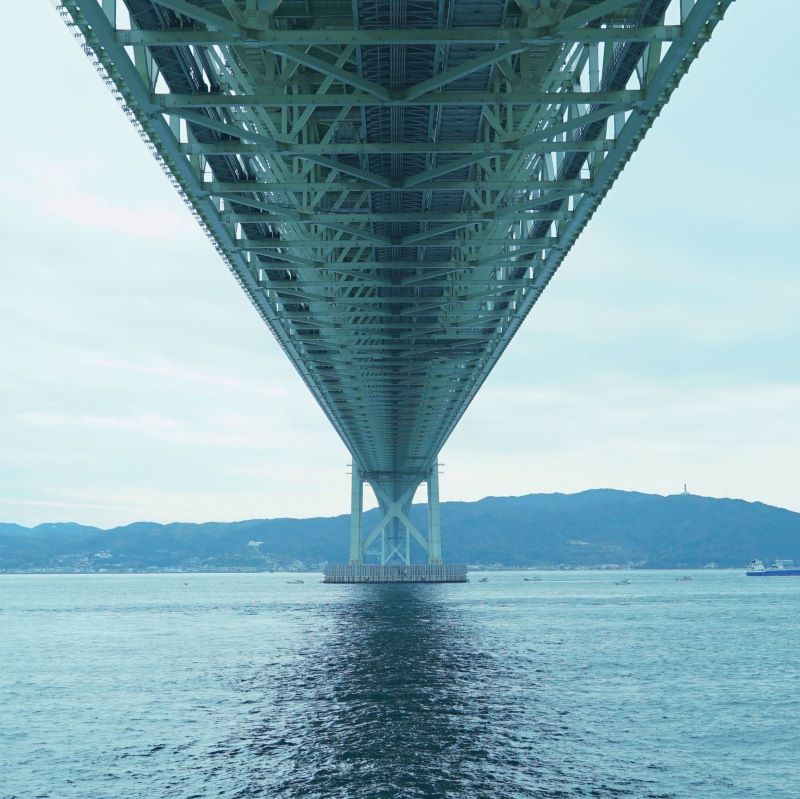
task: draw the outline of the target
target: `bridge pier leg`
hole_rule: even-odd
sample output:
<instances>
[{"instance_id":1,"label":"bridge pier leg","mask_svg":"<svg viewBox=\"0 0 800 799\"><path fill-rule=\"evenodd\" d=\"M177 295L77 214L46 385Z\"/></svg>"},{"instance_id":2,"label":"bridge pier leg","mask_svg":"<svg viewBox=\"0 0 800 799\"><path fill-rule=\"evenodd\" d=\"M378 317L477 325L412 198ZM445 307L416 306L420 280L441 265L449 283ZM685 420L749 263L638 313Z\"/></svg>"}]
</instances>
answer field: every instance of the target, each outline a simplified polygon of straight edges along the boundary
<instances>
[{"instance_id":1,"label":"bridge pier leg","mask_svg":"<svg viewBox=\"0 0 800 799\"><path fill-rule=\"evenodd\" d=\"M352 467L351 498L350 543L350 551L349 562L354 565L363 563L362 531L363 509L363 478L361 472L354 463Z\"/></svg>"},{"instance_id":2,"label":"bridge pier leg","mask_svg":"<svg viewBox=\"0 0 800 799\"><path fill-rule=\"evenodd\" d=\"M434 564L442 563L440 513L439 489L438 460L433 463L427 479L428 501L428 564Z\"/></svg>"},{"instance_id":3,"label":"bridge pier leg","mask_svg":"<svg viewBox=\"0 0 800 799\"><path fill-rule=\"evenodd\" d=\"M382 517L374 529L366 535L363 528L363 507L364 473L354 462L352 466L349 563L355 565L363 564L367 550L374 541L380 546L380 563L385 565L397 560L408 566L411 562L411 540L412 536L426 553L428 564L442 564L438 462L436 460L425 477L428 495L428 533L426 538L408 518L415 489L409 488L402 497L394 499L378 486L373 485L379 500Z\"/></svg>"},{"instance_id":4,"label":"bridge pier leg","mask_svg":"<svg viewBox=\"0 0 800 799\"><path fill-rule=\"evenodd\" d=\"M328 564L325 571L325 583L435 582L466 582L466 567L461 564L446 564L442 562L438 465L435 460L430 469L419 474L420 482L405 480L398 490L397 483L378 481L353 463L352 472L350 534L350 560L348 565ZM428 486L428 529L426 537L416 526L409 516L415 491L423 480ZM363 530L363 488L365 482L369 482L378 500L380 519L371 530ZM411 541L412 537L426 555L426 563L411 563ZM368 552L377 556L378 563L364 563Z\"/></svg>"}]
</instances>

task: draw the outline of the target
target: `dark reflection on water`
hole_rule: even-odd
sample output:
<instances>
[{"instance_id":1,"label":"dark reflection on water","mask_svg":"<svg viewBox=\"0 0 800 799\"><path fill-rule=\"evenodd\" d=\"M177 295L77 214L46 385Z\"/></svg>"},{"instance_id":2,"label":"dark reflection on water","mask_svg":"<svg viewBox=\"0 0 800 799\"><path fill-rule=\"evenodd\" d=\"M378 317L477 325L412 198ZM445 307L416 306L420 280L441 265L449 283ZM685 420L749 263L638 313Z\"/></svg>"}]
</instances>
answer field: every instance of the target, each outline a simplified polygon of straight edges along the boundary
<instances>
[{"instance_id":1,"label":"dark reflection on water","mask_svg":"<svg viewBox=\"0 0 800 799\"><path fill-rule=\"evenodd\" d=\"M408 797L482 797L653 796L640 785L619 785L597 773L577 774L562 739L582 736L581 729L570 730L565 712L546 693L548 675L532 651L522 658L513 652L491 651L500 642L456 606L447 603L438 586L357 586L348 602L330 607L332 627L288 669L268 669L243 682L251 709L252 726L214 751L210 762L215 773L233 767L239 772L234 797Z\"/></svg>"},{"instance_id":2,"label":"dark reflection on water","mask_svg":"<svg viewBox=\"0 0 800 799\"><path fill-rule=\"evenodd\" d=\"M247 748L263 767L256 769L242 796L256 796L265 779L276 796L444 796L460 794L467 772L489 756L483 722L489 710L485 695L491 684L491 659L480 647L473 630L440 600L435 586L386 586L360 586L350 603L336 607L335 633L301 661L299 672L278 675L276 704L268 713L278 713L257 723Z\"/></svg>"}]
</instances>

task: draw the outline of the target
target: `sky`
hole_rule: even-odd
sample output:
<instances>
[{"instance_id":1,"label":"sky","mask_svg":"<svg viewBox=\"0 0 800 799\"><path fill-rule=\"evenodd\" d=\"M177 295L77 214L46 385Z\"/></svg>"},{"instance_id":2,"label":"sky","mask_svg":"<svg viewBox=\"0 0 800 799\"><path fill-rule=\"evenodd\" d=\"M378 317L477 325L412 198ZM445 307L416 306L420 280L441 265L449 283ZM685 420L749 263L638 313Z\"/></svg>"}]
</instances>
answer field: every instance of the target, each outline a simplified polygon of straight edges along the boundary
<instances>
[{"instance_id":1,"label":"sky","mask_svg":"<svg viewBox=\"0 0 800 799\"><path fill-rule=\"evenodd\" d=\"M14 3L0 12L6 34L0 56L2 74L20 76L6 83L0 143L4 158L0 179L0 520L25 525L69 520L106 527L138 520L195 521L344 514L349 504L349 454L49 3ZM798 164L794 135L800 127L794 65L800 6L792 0L757 3L734 3L440 454L443 501L605 487L665 494L681 492L742 498L800 510L800 270L796 253Z\"/></svg>"}]
</instances>

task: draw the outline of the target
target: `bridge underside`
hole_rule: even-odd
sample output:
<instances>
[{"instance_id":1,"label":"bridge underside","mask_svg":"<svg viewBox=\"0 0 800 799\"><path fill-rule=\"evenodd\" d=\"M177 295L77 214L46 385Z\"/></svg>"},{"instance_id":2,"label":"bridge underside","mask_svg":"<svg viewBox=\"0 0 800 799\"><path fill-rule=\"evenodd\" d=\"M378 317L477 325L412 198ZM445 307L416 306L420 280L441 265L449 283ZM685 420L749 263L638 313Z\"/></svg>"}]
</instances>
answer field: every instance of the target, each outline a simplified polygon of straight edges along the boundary
<instances>
[{"instance_id":1,"label":"bridge underside","mask_svg":"<svg viewBox=\"0 0 800 799\"><path fill-rule=\"evenodd\" d=\"M354 507L368 481L387 516L380 530L360 531L351 537L351 562L380 537L385 559L406 559L407 537L418 539L434 564L442 558L437 521L424 537L408 520L408 506L418 485L433 480L437 455L468 405L732 0L157 0L62 0L61 12L353 455Z\"/></svg>"}]
</instances>

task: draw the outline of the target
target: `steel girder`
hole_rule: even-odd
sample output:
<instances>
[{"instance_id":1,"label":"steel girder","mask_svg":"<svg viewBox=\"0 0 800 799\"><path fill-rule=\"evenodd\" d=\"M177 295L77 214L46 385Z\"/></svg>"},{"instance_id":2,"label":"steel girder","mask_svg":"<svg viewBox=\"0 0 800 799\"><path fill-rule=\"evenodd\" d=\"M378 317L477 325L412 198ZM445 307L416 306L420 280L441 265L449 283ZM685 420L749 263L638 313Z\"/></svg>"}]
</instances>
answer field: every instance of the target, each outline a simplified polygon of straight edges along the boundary
<instances>
[{"instance_id":1,"label":"steel girder","mask_svg":"<svg viewBox=\"0 0 800 799\"><path fill-rule=\"evenodd\" d=\"M354 467L388 503L397 502L429 475L442 445L732 0L157 0L62 0L62 14L326 413L353 456Z\"/></svg>"}]
</instances>

